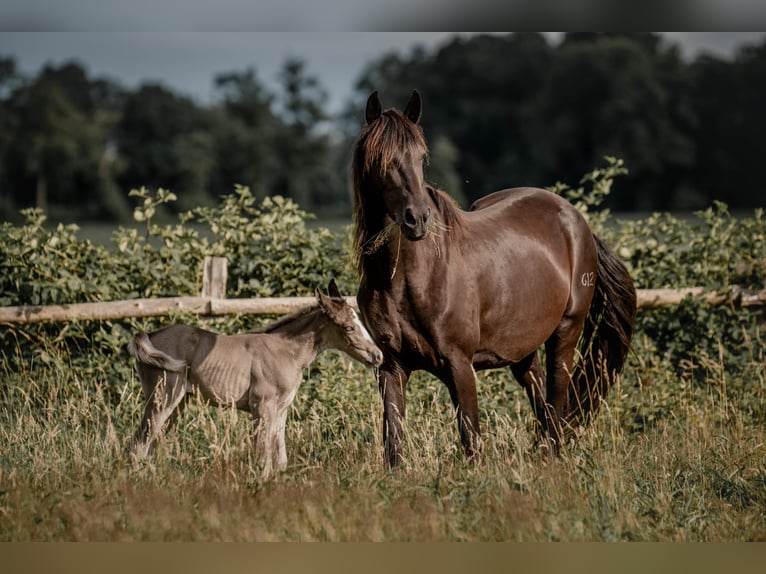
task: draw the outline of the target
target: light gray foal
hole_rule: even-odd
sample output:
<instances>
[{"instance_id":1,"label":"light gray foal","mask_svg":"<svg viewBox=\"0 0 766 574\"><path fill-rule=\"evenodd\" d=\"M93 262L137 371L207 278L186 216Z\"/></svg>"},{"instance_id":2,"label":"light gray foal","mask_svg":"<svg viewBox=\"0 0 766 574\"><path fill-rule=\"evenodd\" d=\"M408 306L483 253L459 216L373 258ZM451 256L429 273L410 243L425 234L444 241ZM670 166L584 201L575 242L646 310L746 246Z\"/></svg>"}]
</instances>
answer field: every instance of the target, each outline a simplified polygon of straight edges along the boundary
<instances>
[{"instance_id":1,"label":"light gray foal","mask_svg":"<svg viewBox=\"0 0 766 574\"><path fill-rule=\"evenodd\" d=\"M318 304L277 321L259 332L235 335L223 335L187 325L174 325L149 334L137 333L129 344L129 350L137 362L146 403L143 418L133 440L133 451L139 458L149 454L163 427L189 393L197 392L213 405L232 406L251 412L254 420L256 452L262 463L264 476L270 475L275 455L277 468L283 470L286 466L285 428L287 415L302 379L302 372L324 349L338 349L369 366L380 366L383 357L356 313L340 295L332 279L328 287L329 297L316 290Z\"/></svg>"}]
</instances>

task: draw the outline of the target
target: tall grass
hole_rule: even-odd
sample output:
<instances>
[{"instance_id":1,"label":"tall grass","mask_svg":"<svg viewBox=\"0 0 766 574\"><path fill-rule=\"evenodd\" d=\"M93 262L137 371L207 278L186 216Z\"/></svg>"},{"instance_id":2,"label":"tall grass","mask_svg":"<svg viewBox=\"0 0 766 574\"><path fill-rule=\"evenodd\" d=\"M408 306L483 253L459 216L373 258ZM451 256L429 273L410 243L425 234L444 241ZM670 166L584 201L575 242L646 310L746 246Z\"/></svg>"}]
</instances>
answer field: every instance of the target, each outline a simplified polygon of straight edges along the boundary
<instances>
[{"instance_id":1,"label":"tall grass","mask_svg":"<svg viewBox=\"0 0 766 574\"><path fill-rule=\"evenodd\" d=\"M539 541L562 540L722 541L766 539L766 438L763 364L750 370L752 395L746 407L726 396L718 379L695 385L683 374L655 373L649 387L631 375L616 389L593 425L557 459L546 459L534 449L533 419L520 388L504 370L479 376L485 454L480 464L467 463L460 452L453 411L441 383L427 375L411 380L404 465L392 473L382 461L380 402L372 373L340 355L327 354L308 372L288 422L289 470L264 482L253 456L249 415L194 403L194 399L163 439L153 460L131 464L124 455L125 443L139 421L142 404L139 384L131 369L121 369L127 380L84 381L63 365L30 365L28 369L0 374L9 383L2 387L0 418L0 540L38 540L119 541L123 540L332 541ZM674 388L676 405L670 416L640 417L640 413L663 412L664 395L657 388Z\"/></svg>"}]
</instances>

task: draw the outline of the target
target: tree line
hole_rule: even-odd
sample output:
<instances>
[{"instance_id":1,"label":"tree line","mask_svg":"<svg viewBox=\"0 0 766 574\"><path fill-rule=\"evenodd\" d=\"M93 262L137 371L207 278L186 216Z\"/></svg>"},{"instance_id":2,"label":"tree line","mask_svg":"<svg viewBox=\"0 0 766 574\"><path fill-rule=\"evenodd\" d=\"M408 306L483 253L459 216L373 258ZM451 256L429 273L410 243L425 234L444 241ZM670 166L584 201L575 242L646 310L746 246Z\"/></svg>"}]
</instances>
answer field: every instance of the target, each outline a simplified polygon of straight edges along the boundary
<instances>
[{"instance_id":1,"label":"tree line","mask_svg":"<svg viewBox=\"0 0 766 574\"><path fill-rule=\"evenodd\" d=\"M366 64L342 113L332 118L327 111L327 90L299 58L284 61L276 91L268 88L253 68L216 74L214 102L203 105L160 84L145 83L132 91L109 79L91 77L77 61L44 68L33 78L20 73L13 58L0 56L0 219L12 219L21 207L37 205L59 219L126 220L132 211L128 191L141 186L170 188L178 197L177 210L212 204L239 184L249 186L256 196L284 195L319 216L349 214L348 173L349 149L361 125L366 96L376 88L386 106L402 107L415 87L424 96L423 126L432 148L427 177L466 205L493 190L519 185L549 186L559 181L573 184L607 155L623 158L630 172L609 198L609 207L620 210L700 209L716 198L738 209L764 205L759 163L766 123L766 43L743 47L729 59L704 54L685 61L678 46L655 34L569 33L557 44L537 33L457 37L431 50L419 47L407 54L389 53Z\"/></svg>"}]
</instances>

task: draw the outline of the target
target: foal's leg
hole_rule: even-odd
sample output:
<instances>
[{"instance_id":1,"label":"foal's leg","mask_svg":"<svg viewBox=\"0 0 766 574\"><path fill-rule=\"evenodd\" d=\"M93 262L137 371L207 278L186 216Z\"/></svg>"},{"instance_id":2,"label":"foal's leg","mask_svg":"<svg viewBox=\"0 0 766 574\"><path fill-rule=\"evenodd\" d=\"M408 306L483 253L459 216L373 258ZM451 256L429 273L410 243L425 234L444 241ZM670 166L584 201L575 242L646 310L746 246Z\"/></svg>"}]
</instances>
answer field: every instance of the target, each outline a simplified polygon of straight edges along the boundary
<instances>
[{"instance_id":1,"label":"foal's leg","mask_svg":"<svg viewBox=\"0 0 766 574\"><path fill-rule=\"evenodd\" d=\"M379 368L377 376L379 389L383 400L383 433L385 458L391 468L398 466L402 460L402 450L401 443L403 436L403 427L406 414L406 405L405 401L406 387L410 372L394 362L388 361Z\"/></svg>"},{"instance_id":2,"label":"foal's leg","mask_svg":"<svg viewBox=\"0 0 766 574\"><path fill-rule=\"evenodd\" d=\"M289 413L290 408L294 401L298 389L302 381L303 375L299 370L294 377L290 378L285 377L286 384L279 386L284 389L290 389L283 392L278 401L278 413L276 422L277 460L277 466L279 470L285 470L287 467L288 459L286 449L286 423Z\"/></svg>"},{"instance_id":3,"label":"foal's leg","mask_svg":"<svg viewBox=\"0 0 766 574\"><path fill-rule=\"evenodd\" d=\"M286 422L289 411L289 405L286 405L279 414L276 426L277 439L277 468L281 471L286 469L288 460L286 450L285 436L286 430Z\"/></svg>"},{"instance_id":4,"label":"foal's leg","mask_svg":"<svg viewBox=\"0 0 766 574\"><path fill-rule=\"evenodd\" d=\"M186 379L185 374L146 367L142 374L142 383L146 400L143 418L134 436L133 449L137 456L144 457L153 451L155 441L160 434L165 424L185 397L186 393ZM150 381L154 381L153 386Z\"/></svg>"},{"instance_id":5,"label":"foal's leg","mask_svg":"<svg viewBox=\"0 0 766 574\"><path fill-rule=\"evenodd\" d=\"M268 478L272 473L274 459L279 447L278 436L276 429L278 414L276 397L271 395L266 397L261 397L251 403L250 407L254 423L254 444L257 458L263 465L263 478Z\"/></svg>"}]
</instances>

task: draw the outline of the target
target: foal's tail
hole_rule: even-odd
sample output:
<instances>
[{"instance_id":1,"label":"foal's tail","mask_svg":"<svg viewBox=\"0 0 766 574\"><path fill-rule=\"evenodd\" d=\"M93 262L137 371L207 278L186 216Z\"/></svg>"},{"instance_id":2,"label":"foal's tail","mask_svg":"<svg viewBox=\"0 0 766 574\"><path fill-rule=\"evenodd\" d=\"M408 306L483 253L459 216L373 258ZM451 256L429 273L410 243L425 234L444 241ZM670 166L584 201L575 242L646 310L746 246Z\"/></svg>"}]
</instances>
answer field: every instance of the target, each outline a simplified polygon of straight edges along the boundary
<instances>
[{"instance_id":1,"label":"foal's tail","mask_svg":"<svg viewBox=\"0 0 766 574\"><path fill-rule=\"evenodd\" d=\"M186 362L182 360L176 359L155 347L146 333L138 333L133 337L128 346L129 352L139 363L156 367L173 372L178 372L184 370L186 366Z\"/></svg>"},{"instance_id":2,"label":"foal's tail","mask_svg":"<svg viewBox=\"0 0 766 574\"><path fill-rule=\"evenodd\" d=\"M598 253L598 265L595 291L580 343L581 356L573 374L565 420L568 426L574 427L587 422L595 413L604 397L622 369L630 344L637 305L636 290L626 267L601 239L594 235Z\"/></svg>"}]
</instances>

